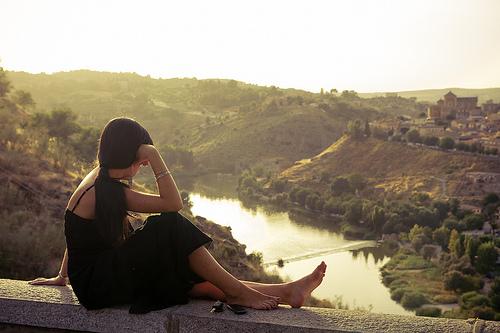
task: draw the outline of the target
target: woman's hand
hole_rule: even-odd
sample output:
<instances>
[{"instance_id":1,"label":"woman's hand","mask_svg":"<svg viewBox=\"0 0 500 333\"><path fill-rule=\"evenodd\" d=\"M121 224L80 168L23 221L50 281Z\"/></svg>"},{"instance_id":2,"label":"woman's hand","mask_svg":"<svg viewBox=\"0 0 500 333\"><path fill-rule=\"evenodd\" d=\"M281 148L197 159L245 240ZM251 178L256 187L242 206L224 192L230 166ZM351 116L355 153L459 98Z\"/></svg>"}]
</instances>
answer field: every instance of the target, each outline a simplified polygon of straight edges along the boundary
<instances>
[{"instance_id":1,"label":"woman's hand","mask_svg":"<svg viewBox=\"0 0 500 333\"><path fill-rule=\"evenodd\" d=\"M152 145L144 144L141 144L138 149L136 153L136 160L140 162L140 164L147 166L149 162L151 155L156 149L157 148Z\"/></svg>"},{"instance_id":2,"label":"woman's hand","mask_svg":"<svg viewBox=\"0 0 500 333\"><path fill-rule=\"evenodd\" d=\"M35 285L47 285L66 286L67 284L67 278L59 276L57 276L52 278L48 278L40 277L30 281L28 281L28 284Z\"/></svg>"}]
</instances>

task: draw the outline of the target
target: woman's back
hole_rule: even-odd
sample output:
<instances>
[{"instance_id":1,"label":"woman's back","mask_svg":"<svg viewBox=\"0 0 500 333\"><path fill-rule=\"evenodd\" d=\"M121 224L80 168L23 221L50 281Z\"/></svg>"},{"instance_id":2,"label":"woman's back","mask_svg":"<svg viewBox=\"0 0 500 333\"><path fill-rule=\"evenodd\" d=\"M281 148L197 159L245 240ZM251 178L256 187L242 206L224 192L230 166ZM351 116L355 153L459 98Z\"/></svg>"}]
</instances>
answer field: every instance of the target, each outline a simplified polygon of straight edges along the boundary
<instances>
[{"instance_id":1,"label":"woman's back","mask_svg":"<svg viewBox=\"0 0 500 333\"><path fill-rule=\"evenodd\" d=\"M78 216L82 217L84 221L85 220L94 220L95 216L95 190L94 183L100 169L97 167L87 174L87 175L81 182L70 198L67 205L66 209L71 211Z\"/></svg>"}]
</instances>

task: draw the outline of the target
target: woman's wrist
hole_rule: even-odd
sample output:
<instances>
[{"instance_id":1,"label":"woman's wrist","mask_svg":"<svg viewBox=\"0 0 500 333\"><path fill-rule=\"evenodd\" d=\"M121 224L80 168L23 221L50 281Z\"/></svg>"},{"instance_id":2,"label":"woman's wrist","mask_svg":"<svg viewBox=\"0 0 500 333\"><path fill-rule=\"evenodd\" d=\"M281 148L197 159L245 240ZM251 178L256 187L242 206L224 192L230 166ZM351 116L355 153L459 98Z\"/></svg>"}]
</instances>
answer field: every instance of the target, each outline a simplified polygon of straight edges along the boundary
<instances>
[{"instance_id":1,"label":"woman's wrist","mask_svg":"<svg viewBox=\"0 0 500 333\"><path fill-rule=\"evenodd\" d=\"M164 169L164 170L156 174L155 175L156 180L158 181L159 179L160 178L169 174L171 174L171 173L168 169Z\"/></svg>"}]
</instances>

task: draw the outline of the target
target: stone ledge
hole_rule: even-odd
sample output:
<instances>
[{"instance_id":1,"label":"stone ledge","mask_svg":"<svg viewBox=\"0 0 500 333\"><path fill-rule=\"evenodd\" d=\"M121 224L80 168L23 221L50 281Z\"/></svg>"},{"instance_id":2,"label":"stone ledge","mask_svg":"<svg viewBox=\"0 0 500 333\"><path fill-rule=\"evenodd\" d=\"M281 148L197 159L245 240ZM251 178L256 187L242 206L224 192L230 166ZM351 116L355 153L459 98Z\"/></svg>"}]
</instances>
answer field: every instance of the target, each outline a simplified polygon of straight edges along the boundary
<instances>
[{"instance_id":1,"label":"stone ledge","mask_svg":"<svg viewBox=\"0 0 500 333\"><path fill-rule=\"evenodd\" d=\"M448 319L379 314L356 311L304 307L300 309L293 309L282 305L279 310L267 311L249 310L248 314L239 316L227 310L221 313L209 313L212 301L193 300L187 305L176 306L142 315L132 315L128 313L128 306L89 311L79 304L70 286L63 287L49 286L31 286L25 281L0 279L0 323L46 328L96 332L222 332L300 332L306 333L333 332L337 333L358 332L369 333L376 332L391 333L412 332L487 333L500 332L500 322Z\"/></svg>"}]
</instances>

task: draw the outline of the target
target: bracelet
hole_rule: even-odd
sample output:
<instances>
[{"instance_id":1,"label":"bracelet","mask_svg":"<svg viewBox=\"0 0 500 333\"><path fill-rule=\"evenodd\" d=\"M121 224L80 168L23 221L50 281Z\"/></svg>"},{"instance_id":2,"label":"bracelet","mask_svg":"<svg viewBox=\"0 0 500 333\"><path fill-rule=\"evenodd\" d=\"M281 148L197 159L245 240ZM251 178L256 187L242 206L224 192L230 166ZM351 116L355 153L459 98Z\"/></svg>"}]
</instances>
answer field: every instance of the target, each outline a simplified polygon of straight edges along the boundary
<instances>
[{"instance_id":1,"label":"bracelet","mask_svg":"<svg viewBox=\"0 0 500 333\"><path fill-rule=\"evenodd\" d=\"M162 177L166 175L171 174L171 173L168 169L166 170L165 170L155 175L156 180L157 180Z\"/></svg>"},{"instance_id":2,"label":"bracelet","mask_svg":"<svg viewBox=\"0 0 500 333\"><path fill-rule=\"evenodd\" d=\"M64 276L60 274L62 273L59 271L58 273L58 277L66 279L67 277L68 279L68 276Z\"/></svg>"}]
</instances>

